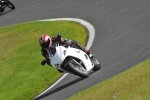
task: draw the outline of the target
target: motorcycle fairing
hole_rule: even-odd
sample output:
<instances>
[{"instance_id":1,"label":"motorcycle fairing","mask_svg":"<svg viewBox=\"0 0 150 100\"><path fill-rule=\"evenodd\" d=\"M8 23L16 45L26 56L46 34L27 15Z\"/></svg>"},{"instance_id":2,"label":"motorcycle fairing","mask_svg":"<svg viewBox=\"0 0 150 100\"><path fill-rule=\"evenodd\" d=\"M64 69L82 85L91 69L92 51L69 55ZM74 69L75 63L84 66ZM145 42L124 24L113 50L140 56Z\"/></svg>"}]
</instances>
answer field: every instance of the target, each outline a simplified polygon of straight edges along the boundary
<instances>
[{"instance_id":1,"label":"motorcycle fairing","mask_svg":"<svg viewBox=\"0 0 150 100\"><path fill-rule=\"evenodd\" d=\"M50 58L51 65L56 68L64 61L66 57L71 56L79 59L83 62L85 66L87 71L91 71L89 70L93 69L94 65L92 65L91 61L86 53L81 50L74 48L70 47L66 48L63 46L57 46L56 48L56 52L53 57Z\"/></svg>"}]
</instances>

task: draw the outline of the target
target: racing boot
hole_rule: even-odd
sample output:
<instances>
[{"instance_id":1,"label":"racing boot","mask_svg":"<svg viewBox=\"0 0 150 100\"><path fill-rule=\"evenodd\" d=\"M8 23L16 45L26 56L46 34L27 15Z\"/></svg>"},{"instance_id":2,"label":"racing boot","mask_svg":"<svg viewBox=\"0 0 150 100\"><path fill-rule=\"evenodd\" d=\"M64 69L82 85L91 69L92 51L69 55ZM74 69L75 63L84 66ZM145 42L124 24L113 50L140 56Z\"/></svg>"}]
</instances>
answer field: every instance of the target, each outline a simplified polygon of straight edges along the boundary
<instances>
[{"instance_id":1,"label":"racing boot","mask_svg":"<svg viewBox=\"0 0 150 100\"><path fill-rule=\"evenodd\" d=\"M92 57L93 59L94 55L90 53L90 50L87 50L83 47L80 49L85 52L91 59Z\"/></svg>"},{"instance_id":2,"label":"racing boot","mask_svg":"<svg viewBox=\"0 0 150 100\"><path fill-rule=\"evenodd\" d=\"M81 46L82 45L80 45L75 41L72 42L76 43L77 48L82 49L80 50L84 51L91 59L94 55L90 53L90 50L86 50L86 48Z\"/></svg>"},{"instance_id":3,"label":"racing boot","mask_svg":"<svg viewBox=\"0 0 150 100\"><path fill-rule=\"evenodd\" d=\"M90 53L90 50L85 50L86 54L91 58L95 57L94 56L94 55Z\"/></svg>"},{"instance_id":4,"label":"racing boot","mask_svg":"<svg viewBox=\"0 0 150 100\"><path fill-rule=\"evenodd\" d=\"M42 60L41 65L45 66L43 65L45 65L47 61L46 60Z\"/></svg>"}]
</instances>

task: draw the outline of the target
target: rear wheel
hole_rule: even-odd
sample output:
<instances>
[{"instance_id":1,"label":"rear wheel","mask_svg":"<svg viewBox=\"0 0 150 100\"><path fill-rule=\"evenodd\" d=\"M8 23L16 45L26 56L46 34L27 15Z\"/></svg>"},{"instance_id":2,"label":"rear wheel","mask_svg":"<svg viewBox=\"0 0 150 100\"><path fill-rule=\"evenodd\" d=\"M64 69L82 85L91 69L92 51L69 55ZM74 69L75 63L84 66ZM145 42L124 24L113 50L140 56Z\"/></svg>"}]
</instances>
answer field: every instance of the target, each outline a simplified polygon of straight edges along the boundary
<instances>
[{"instance_id":1,"label":"rear wheel","mask_svg":"<svg viewBox=\"0 0 150 100\"><path fill-rule=\"evenodd\" d=\"M72 63L73 62L69 62L67 68L68 70L76 75L77 75L83 78L87 78L89 75L87 72L81 65Z\"/></svg>"},{"instance_id":2,"label":"rear wheel","mask_svg":"<svg viewBox=\"0 0 150 100\"><path fill-rule=\"evenodd\" d=\"M93 72L94 71L96 71L100 69L101 68L101 64L94 58L90 58L92 63L94 64Z\"/></svg>"}]
</instances>

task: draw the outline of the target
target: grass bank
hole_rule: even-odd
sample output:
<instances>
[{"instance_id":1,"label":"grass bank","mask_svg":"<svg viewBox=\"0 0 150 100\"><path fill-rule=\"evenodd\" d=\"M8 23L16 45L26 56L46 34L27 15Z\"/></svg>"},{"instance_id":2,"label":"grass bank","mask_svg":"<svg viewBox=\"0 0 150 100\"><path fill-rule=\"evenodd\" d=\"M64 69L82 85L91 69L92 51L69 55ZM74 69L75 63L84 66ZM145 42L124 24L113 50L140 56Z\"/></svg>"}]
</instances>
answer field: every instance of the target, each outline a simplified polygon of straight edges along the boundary
<instances>
[{"instance_id":1,"label":"grass bank","mask_svg":"<svg viewBox=\"0 0 150 100\"><path fill-rule=\"evenodd\" d=\"M58 33L62 35L62 37L77 40L81 45L85 45L86 35L87 37L86 31L83 26L75 22L61 21L55 21L51 22L38 22L24 23L16 25L11 26L3 27L0 28L0 46L1 44L0 53L0 84L0 100L30 100L32 99L44 90L62 75L55 69L54 69L47 65L45 66L41 66L40 64L43 59L41 55L40 49L41 49L38 42L39 37L44 33L45 33L49 34L52 38L52 36L57 36Z\"/></svg>"},{"instance_id":2,"label":"grass bank","mask_svg":"<svg viewBox=\"0 0 150 100\"><path fill-rule=\"evenodd\" d=\"M108 79L88 89L78 93L68 99L69 100L150 100L150 64L150 59L147 60L141 63L134 66L128 70L115 76Z\"/></svg>"}]
</instances>

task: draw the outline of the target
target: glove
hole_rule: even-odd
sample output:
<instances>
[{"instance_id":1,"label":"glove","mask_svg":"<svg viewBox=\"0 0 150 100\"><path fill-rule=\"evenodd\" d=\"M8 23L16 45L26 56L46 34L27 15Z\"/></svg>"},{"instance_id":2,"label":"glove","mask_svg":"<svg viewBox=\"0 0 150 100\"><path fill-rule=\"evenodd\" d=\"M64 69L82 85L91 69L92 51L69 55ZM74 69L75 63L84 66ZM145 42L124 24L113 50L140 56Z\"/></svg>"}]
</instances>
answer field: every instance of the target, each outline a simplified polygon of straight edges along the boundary
<instances>
[{"instance_id":1,"label":"glove","mask_svg":"<svg viewBox=\"0 0 150 100\"><path fill-rule=\"evenodd\" d=\"M62 36L58 34L56 38L56 41L60 43L61 37Z\"/></svg>"}]
</instances>

